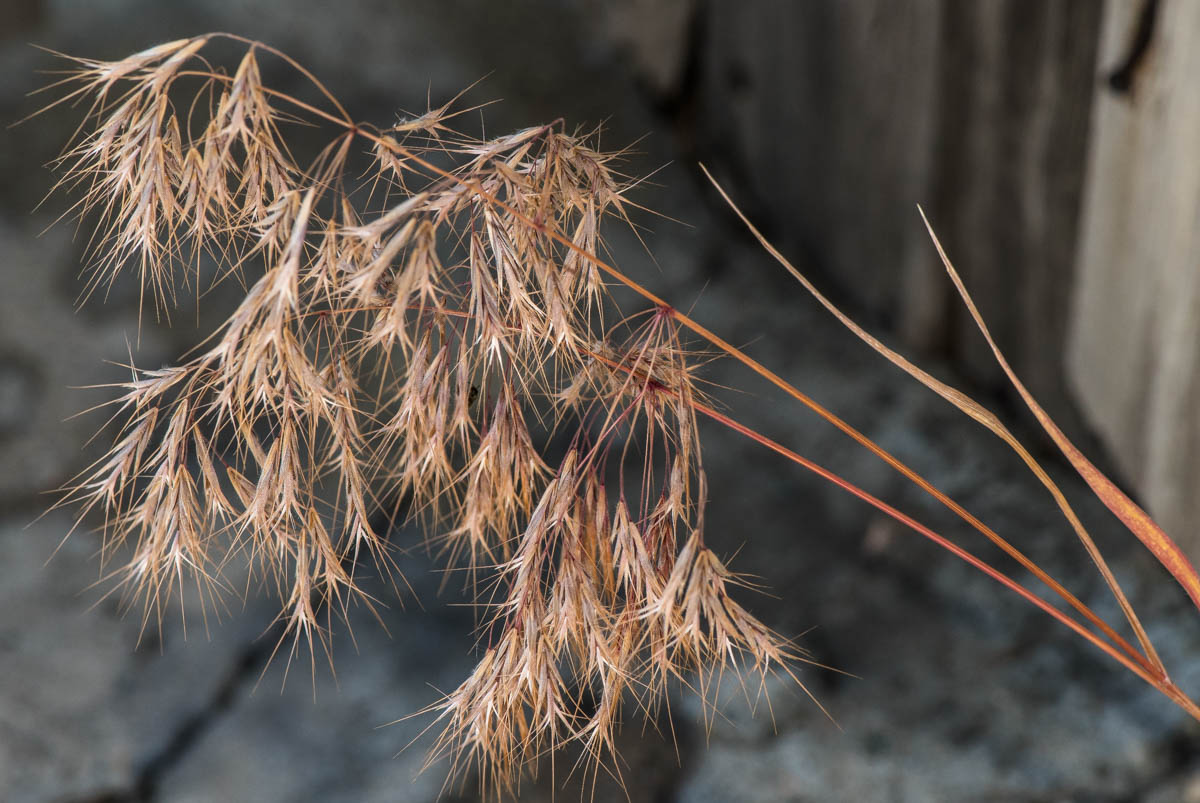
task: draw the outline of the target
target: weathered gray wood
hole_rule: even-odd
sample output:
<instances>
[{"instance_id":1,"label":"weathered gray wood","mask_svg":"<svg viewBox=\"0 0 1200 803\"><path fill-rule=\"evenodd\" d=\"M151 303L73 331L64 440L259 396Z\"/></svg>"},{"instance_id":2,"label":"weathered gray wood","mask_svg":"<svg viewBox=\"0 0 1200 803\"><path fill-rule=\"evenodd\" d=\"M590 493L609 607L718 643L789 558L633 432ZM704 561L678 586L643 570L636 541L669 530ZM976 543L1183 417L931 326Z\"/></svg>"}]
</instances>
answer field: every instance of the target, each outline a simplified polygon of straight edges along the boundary
<instances>
[{"instance_id":1,"label":"weathered gray wood","mask_svg":"<svg viewBox=\"0 0 1200 803\"><path fill-rule=\"evenodd\" d=\"M695 107L688 110L689 137L785 251L816 277L899 331L910 346L947 357L976 382L999 390L1007 384L944 277L914 212L922 203L1006 354L1033 393L1074 437L1079 407L1110 447L1120 469L1164 526L1200 556L1195 522L1200 509L1200 246L1194 234L1200 209L1200 92L1192 86L1200 74L1200 3L1176 0L1092 0L909 0L810 0L802 3L713 1L698 6L699 22L685 23L675 2L668 13L628 0L615 27L649 86L675 92L670 76L681 75L685 28L691 31ZM1076 393L1068 393L1065 359Z\"/></svg>"},{"instance_id":2,"label":"weathered gray wood","mask_svg":"<svg viewBox=\"0 0 1200 803\"><path fill-rule=\"evenodd\" d=\"M773 225L773 237L799 261L901 331L911 345L951 357L978 382L1000 388L1004 381L934 260L914 206L923 204L1011 361L1039 398L1056 415L1069 417L1061 364L1101 6L1094 2L1011 0L965 3L943 0L840 2L709 3L705 25L699 137L705 157L719 161L725 177L757 198L759 218Z\"/></svg>"},{"instance_id":3,"label":"weathered gray wood","mask_svg":"<svg viewBox=\"0 0 1200 803\"><path fill-rule=\"evenodd\" d=\"M1161 2L1153 34L1124 94L1101 88L1097 93L1068 355L1069 373L1085 413L1101 434L1156 519L1194 556L1200 554L1200 532L1195 523L1200 515L1200 84L1200 3ZM1143 3L1124 0L1108 3L1099 63L1108 68L1123 62L1136 35Z\"/></svg>"}]
</instances>

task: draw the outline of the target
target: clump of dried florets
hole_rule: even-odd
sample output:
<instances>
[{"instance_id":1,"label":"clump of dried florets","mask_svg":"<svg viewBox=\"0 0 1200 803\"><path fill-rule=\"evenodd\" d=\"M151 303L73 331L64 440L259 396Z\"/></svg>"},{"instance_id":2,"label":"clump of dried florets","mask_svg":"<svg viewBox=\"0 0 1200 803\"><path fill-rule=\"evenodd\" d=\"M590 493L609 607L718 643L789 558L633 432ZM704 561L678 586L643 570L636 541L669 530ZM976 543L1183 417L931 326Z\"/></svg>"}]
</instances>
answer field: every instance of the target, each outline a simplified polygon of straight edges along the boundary
<instances>
[{"instance_id":1,"label":"clump of dried florets","mask_svg":"<svg viewBox=\"0 0 1200 803\"><path fill-rule=\"evenodd\" d=\"M698 673L700 692L708 691L709 674L728 666L753 669L762 680L768 672L787 669L801 654L769 631L731 598L728 588L738 582L704 543L702 514L705 489L695 420L693 367L669 316L658 309L617 348L596 346L563 396L591 425L584 429L547 484L499 573L504 590L488 630L492 642L472 676L433 709L447 723L436 751L485 769L487 783L501 787L540 755L570 742L582 743L586 755L599 759L610 752L623 701L631 699L648 711L670 680ZM637 476L624 476L630 462Z\"/></svg>"},{"instance_id":2,"label":"clump of dried florets","mask_svg":"<svg viewBox=\"0 0 1200 803\"><path fill-rule=\"evenodd\" d=\"M666 306L622 319L595 259L603 219L626 216L628 182L617 170L619 155L597 151L588 137L551 124L484 141L453 131L447 106L383 130L356 123L313 78L320 97L310 104L264 86L258 60L265 52L303 69L264 45L249 42L232 77L211 66L202 52L231 37L205 36L162 45L117 62L78 61L66 100L90 99L89 122L62 156L63 184L83 189L78 209L100 217L88 293L132 266L160 312L172 306L185 263L204 252L249 285L239 307L200 350L177 367L135 372L117 400L123 423L111 451L78 478L65 499L103 514L106 558L130 555L117 573L121 584L145 599L147 616L192 578L207 596L222 593L221 568L237 556L278 593L291 644L327 644L329 618L363 596L354 575L364 559L390 571L387 543L371 521L386 500L404 500L452 563L486 575L488 645L474 674L432 709L446 727L435 752L480 768L483 783L502 789L542 753L575 741L597 760L610 753L625 700L649 711L668 680L698 676L701 691L725 666L784 671L800 654L749 615L729 594L736 580L703 541L704 477L696 423L697 365ZM285 144L288 125L301 122L332 127L330 144L304 167ZM569 435L565 456L547 453L547 431Z\"/></svg>"}]
</instances>

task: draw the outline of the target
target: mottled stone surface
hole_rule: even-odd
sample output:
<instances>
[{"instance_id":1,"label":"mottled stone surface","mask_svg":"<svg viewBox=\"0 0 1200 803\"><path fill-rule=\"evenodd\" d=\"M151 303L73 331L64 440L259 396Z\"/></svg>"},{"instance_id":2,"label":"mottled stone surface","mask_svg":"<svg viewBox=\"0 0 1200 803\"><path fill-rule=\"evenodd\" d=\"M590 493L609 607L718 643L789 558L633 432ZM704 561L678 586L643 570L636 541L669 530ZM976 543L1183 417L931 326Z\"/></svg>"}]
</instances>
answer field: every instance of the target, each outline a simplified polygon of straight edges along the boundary
<instances>
[{"instance_id":1,"label":"mottled stone surface","mask_svg":"<svg viewBox=\"0 0 1200 803\"><path fill-rule=\"evenodd\" d=\"M462 680L472 664L472 618L417 551L402 560L419 598L383 610L386 632L365 613L334 636L335 679L319 658L314 675L306 660L271 662L271 602L252 595L206 627L189 600L185 641L178 611L169 611L161 632L103 595L94 537L80 531L46 564L70 524L56 512L27 527L47 505L37 491L62 483L88 459L79 449L100 419L62 420L97 399L65 387L120 378L127 342L137 346L136 295L119 286L107 305L73 313L80 248L63 228L35 237L61 206L28 214L50 181L37 165L51 156L72 116L56 113L0 135L0 260L0 682L0 799L18 801L430 801L443 786L443 764L418 774L430 737L417 738L429 719L406 719ZM817 659L855 676L805 668L800 677L836 720L835 726L796 687L777 681L751 718L736 686L727 689L717 716L684 693L672 698L672 719L645 730L631 720L621 735L628 797L606 779L596 788L597 801L1000 800L1192 800L1200 787L1200 731L1159 695L987 579L825 483L731 433L706 425L710 539L736 570L756 575L774 596L746 594L743 601L779 631L801 638ZM96 4L47 3L41 27L22 36L83 55L116 56L165 38L214 29L233 30L283 46L315 68L358 113L376 120L446 97L492 69L482 97L505 96L488 126L515 127L562 115L580 124L610 118L608 140L619 144L666 125L635 88L629 68L569 4L404 4L357 0L332 11L320 3L159 3L111 0ZM614 233L612 251L626 269L877 438L1015 542L1113 621L1117 615L1083 553L1032 478L990 437L853 340L759 253L697 183L689 165L671 164L637 199L691 225L647 219L656 267L628 234ZM986 554L986 547L876 461L811 415L729 364L717 363L707 377L746 393L717 391L737 416ZM1200 625L1178 588L1093 504L1080 511L1094 529L1181 686L1200 693ZM0 103L12 118L29 112L33 68L51 65L44 56L10 39L0 44L5 76ZM162 362L195 340L196 322L184 314L170 333L146 321L134 356L141 365ZM522 801L578 799L582 792L566 755L522 786ZM646 172L678 156L679 139L664 135L646 139L630 168ZM1080 484L1051 461L1054 474L1079 499ZM475 800L471 781L442 799Z\"/></svg>"}]
</instances>

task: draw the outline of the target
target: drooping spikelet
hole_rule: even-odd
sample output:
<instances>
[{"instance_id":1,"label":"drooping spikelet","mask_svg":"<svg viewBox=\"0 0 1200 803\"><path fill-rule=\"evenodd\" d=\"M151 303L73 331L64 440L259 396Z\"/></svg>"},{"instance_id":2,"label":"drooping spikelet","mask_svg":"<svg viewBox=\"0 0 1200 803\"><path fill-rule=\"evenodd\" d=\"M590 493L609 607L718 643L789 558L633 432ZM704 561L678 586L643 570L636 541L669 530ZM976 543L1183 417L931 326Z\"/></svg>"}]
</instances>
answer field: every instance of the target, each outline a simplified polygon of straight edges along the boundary
<instances>
[{"instance_id":1,"label":"drooping spikelet","mask_svg":"<svg viewBox=\"0 0 1200 803\"><path fill-rule=\"evenodd\" d=\"M90 127L64 153L62 185L83 187L78 209L100 218L89 292L132 264L158 309L167 310L201 251L249 284L241 303L201 350L174 368L134 372L116 400L124 420L109 453L80 475L64 496L83 516L102 511L106 561L129 556L115 574L153 613L190 578L218 596L222 568L240 556L280 599L285 630L300 644L326 643L332 615L361 600L356 570L367 559L389 572L388 546L371 517L391 500L404 500L452 564L464 565L486 594L489 643L473 675L431 709L445 728L433 753L479 769L484 785L502 790L545 752L575 741L597 762L611 754L624 703L649 711L670 680L702 677L744 663L764 674L802 657L732 601L733 577L703 541L704 478L696 418L698 356L689 351L665 306L622 318L595 263L602 220L626 215L617 155L594 150L587 136L544 125L482 142L451 130L445 106L385 131L354 123L318 83L314 102L292 98L263 86L258 59L271 49L251 42L232 77L212 69L200 52L223 37L207 36L170 43L114 63L80 60L70 99L91 96ZM287 125L297 119L334 128L329 145L304 168L284 144ZM364 158L366 178L356 184L347 165ZM551 431L571 444L553 455Z\"/></svg>"}]
</instances>

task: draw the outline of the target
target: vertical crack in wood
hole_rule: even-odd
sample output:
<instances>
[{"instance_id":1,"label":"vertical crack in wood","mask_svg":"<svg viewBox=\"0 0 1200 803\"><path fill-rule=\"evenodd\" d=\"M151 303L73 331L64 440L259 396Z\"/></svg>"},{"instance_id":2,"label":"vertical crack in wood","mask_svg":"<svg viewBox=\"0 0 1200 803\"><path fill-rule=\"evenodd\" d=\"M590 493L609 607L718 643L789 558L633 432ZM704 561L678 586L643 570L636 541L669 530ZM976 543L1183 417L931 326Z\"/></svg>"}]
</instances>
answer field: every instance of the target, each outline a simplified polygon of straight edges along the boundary
<instances>
[{"instance_id":1,"label":"vertical crack in wood","mask_svg":"<svg viewBox=\"0 0 1200 803\"><path fill-rule=\"evenodd\" d=\"M1117 94L1133 96L1139 66L1143 64L1152 44L1161 0L1144 0L1125 55L1120 64L1108 73L1107 82L1110 90Z\"/></svg>"}]
</instances>

